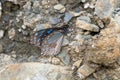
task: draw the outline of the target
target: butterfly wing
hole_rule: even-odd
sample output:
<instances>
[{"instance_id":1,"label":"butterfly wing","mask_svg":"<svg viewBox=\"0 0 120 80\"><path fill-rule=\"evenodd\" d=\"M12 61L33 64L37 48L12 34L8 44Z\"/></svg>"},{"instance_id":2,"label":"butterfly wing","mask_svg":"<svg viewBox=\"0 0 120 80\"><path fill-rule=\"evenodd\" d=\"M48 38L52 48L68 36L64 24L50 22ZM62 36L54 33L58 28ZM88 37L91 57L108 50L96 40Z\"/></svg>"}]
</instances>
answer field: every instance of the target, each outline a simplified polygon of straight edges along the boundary
<instances>
[{"instance_id":1,"label":"butterfly wing","mask_svg":"<svg viewBox=\"0 0 120 80\"><path fill-rule=\"evenodd\" d=\"M41 51L42 54L45 55L55 55L59 53L61 49L61 45L63 40L63 34L60 32L55 32L46 37L42 44Z\"/></svg>"}]
</instances>

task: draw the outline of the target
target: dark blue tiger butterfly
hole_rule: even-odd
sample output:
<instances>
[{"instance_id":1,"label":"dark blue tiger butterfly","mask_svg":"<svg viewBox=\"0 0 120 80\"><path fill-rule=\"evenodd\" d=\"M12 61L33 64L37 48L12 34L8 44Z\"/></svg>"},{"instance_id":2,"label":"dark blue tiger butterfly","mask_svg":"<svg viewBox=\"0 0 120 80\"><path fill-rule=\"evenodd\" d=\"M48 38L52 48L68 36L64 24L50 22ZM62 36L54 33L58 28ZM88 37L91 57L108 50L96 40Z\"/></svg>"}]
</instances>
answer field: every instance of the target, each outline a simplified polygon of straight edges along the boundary
<instances>
[{"instance_id":1,"label":"dark blue tiger butterfly","mask_svg":"<svg viewBox=\"0 0 120 80\"><path fill-rule=\"evenodd\" d=\"M62 25L64 26L57 28L53 28L43 29L35 33L31 36L30 43L36 46L41 48L41 53L44 55L55 55L59 53L61 48L61 46L63 39L64 33L65 35L68 31L68 27L70 26L66 25Z\"/></svg>"}]
</instances>

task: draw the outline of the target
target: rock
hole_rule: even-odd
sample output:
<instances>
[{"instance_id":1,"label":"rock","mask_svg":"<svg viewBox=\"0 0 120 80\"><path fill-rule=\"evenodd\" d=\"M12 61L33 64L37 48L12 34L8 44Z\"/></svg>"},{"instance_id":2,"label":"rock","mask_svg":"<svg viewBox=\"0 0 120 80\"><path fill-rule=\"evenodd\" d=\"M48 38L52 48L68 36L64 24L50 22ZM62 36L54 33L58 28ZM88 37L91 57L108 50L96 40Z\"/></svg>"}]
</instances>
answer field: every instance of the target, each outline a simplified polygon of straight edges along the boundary
<instances>
[{"instance_id":1,"label":"rock","mask_svg":"<svg viewBox=\"0 0 120 80\"><path fill-rule=\"evenodd\" d=\"M108 0L102 1L104 0L97 0L95 7L95 14L102 19L105 18L109 18L111 15L114 9L115 5L115 0Z\"/></svg>"},{"instance_id":2,"label":"rock","mask_svg":"<svg viewBox=\"0 0 120 80\"><path fill-rule=\"evenodd\" d=\"M23 21L23 25L24 25L31 28L32 29L33 29L35 24L42 19L42 16L39 14L35 15L37 14L32 13L29 15L24 16Z\"/></svg>"},{"instance_id":3,"label":"rock","mask_svg":"<svg viewBox=\"0 0 120 80\"><path fill-rule=\"evenodd\" d=\"M75 40L79 40L78 41L82 39L84 37L82 36L83 35L77 34L75 38Z\"/></svg>"},{"instance_id":4,"label":"rock","mask_svg":"<svg viewBox=\"0 0 120 80\"><path fill-rule=\"evenodd\" d=\"M120 8L120 1L118 0L116 0L116 7Z\"/></svg>"},{"instance_id":5,"label":"rock","mask_svg":"<svg viewBox=\"0 0 120 80\"><path fill-rule=\"evenodd\" d=\"M14 28L13 28L8 31L9 39L13 39L14 38L16 33Z\"/></svg>"},{"instance_id":6,"label":"rock","mask_svg":"<svg viewBox=\"0 0 120 80\"><path fill-rule=\"evenodd\" d=\"M31 4L33 4L29 1L27 1L25 5L23 7L25 11L30 11L31 9Z\"/></svg>"},{"instance_id":7,"label":"rock","mask_svg":"<svg viewBox=\"0 0 120 80\"><path fill-rule=\"evenodd\" d=\"M3 47L1 43L0 45L0 52L4 51L3 50Z\"/></svg>"},{"instance_id":8,"label":"rock","mask_svg":"<svg viewBox=\"0 0 120 80\"><path fill-rule=\"evenodd\" d=\"M1 19L2 11L2 6L0 1L0 17Z\"/></svg>"},{"instance_id":9,"label":"rock","mask_svg":"<svg viewBox=\"0 0 120 80\"><path fill-rule=\"evenodd\" d=\"M84 6L85 10L86 9L91 5L89 3L85 3Z\"/></svg>"},{"instance_id":10,"label":"rock","mask_svg":"<svg viewBox=\"0 0 120 80\"><path fill-rule=\"evenodd\" d=\"M27 31L23 30L22 29L22 34L26 36L29 34Z\"/></svg>"},{"instance_id":11,"label":"rock","mask_svg":"<svg viewBox=\"0 0 120 80\"><path fill-rule=\"evenodd\" d=\"M52 26L50 24L46 23L44 24L37 24L34 30L34 31L38 31L43 29L50 28Z\"/></svg>"},{"instance_id":12,"label":"rock","mask_svg":"<svg viewBox=\"0 0 120 80\"><path fill-rule=\"evenodd\" d=\"M71 13L67 12L65 13L64 22L68 22L72 19L73 15Z\"/></svg>"},{"instance_id":13,"label":"rock","mask_svg":"<svg viewBox=\"0 0 120 80\"><path fill-rule=\"evenodd\" d=\"M53 57L52 60L52 64L59 65L60 65L61 62L59 58Z\"/></svg>"},{"instance_id":14,"label":"rock","mask_svg":"<svg viewBox=\"0 0 120 80\"><path fill-rule=\"evenodd\" d=\"M71 11L68 12L73 15L75 17L79 16L84 13L86 12L84 11L77 12Z\"/></svg>"},{"instance_id":15,"label":"rock","mask_svg":"<svg viewBox=\"0 0 120 80\"><path fill-rule=\"evenodd\" d=\"M90 23L91 21L91 19L87 16L81 16L76 18L78 19L76 20L83 20Z\"/></svg>"},{"instance_id":16,"label":"rock","mask_svg":"<svg viewBox=\"0 0 120 80\"><path fill-rule=\"evenodd\" d=\"M58 4L54 6L54 9L58 10L60 13L64 13L66 9L65 8L62 4Z\"/></svg>"},{"instance_id":17,"label":"rock","mask_svg":"<svg viewBox=\"0 0 120 80\"><path fill-rule=\"evenodd\" d=\"M49 20L51 24L56 24L60 22L60 19L56 17L50 17Z\"/></svg>"},{"instance_id":18,"label":"rock","mask_svg":"<svg viewBox=\"0 0 120 80\"><path fill-rule=\"evenodd\" d=\"M23 28L21 29L26 29L26 26L24 25L20 26Z\"/></svg>"},{"instance_id":19,"label":"rock","mask_svg":"<svg viewBox=\"0 0 120 80\"><path fill-rule=\"evenodd\" d=\"M43 29L50 28L50 24L46 23L47 24L37 24L34 30L34 31L38 31Z\"/></svg>"},{"instance_id":20,"label":"rock","mask_svg":"<svg viewBox=\"0 0 120 80\"><path fill-rule=\"evenodd\" d=\"M0 68L5 65L14 63L15 61L16 60L9 55L2 53L0 55ZM0 76L0 78L1 78L1 77Z\"/></svg>"},{"instance_id":21,"label":"rock","mask_svg":"<svg viewBox=\"0 0 120 80\"><path fill-rule=\"evenodd\" d=\"M4 35L4 31L2 30L0 30L0 40Z\"/></svg>"},{"instance_id":22,"label":"rock","mask_svg":"<svg viewBox=\"0 0 120 80\"><path fill-rule=\"evenodd\" d=\"M82 61L82 59L79 60L73 63L73 65L72 69L75 69L77 66L77 69L80 65Z\"/></svg>"},{"instance_id":23,"label":"rock","mask_svg":"<svg viewBox=\"0 0 120 80\"><path fill-rule=\"evenodd\" d=\"M59 10L63 9L65 7L61 4L58 4L54 6L54 9Z\"/></svg>"},{"instance_id":24,"label":"rock","mask_svg":"<svg viewBox=\"0 0 120 80\"><path fill-rule=\"evenodd\" d=\"M42 4L43 6L48 4L48 1L46 0L42 0Z\"/></svg>"},{"instance_id":25,"label":"rock","mask_svg":"<svg viewBox=\"0 0 120 80\"><path fill-rule=\"evenodd\" d=\"M0 70L0 76L1 80L8 80L6 79L13 80L11 79L18 80L72 80L72 69L71 71L70 67L67 67L57 66L49 64L38 63L34 63L30 62L32 63L26 63L14 64L3 66ZM17 73L19 74L16 74Z\"/></svg>"},{"instance_id":26,"label":"rock","mask_svg":"<svg viewBox=\"0 0 120 80\"><path fill-rule=\"evenodd\" d=\"M81 2L85 3L87 1L85 0L81 0Z\"/></svg>"},{"instance_id":27,"label":"rock","mask_svg":"<svg viewBox=\"0 0 120 80\"><path fill-rule=\"evenodd\" d=\"M102 36L100 36L95 40L94 40L91 46L89 46L88 47L86 51L86 60L90 62L92 62L97 64L108 65L106 66L113 64L120 56L120 48L119 50L120 44L120 29L119 24L115 21L111 21L109 25L105 29L101 30L100 35ZM94 46L95 47L91 47L93 44Z\"/></svg>"},{"instance_id":28,"label":"rock","mask_svg":"<svg viewBox=\"0 0 120 80\"><path fill-rule=\"evenodd\" d=\"M58 55L58 56L62 61L65 65L69 65L70 63L70 57L67 50L63 49Z\"/></svg>"},{"instance_id":29,"label":"rock","mask_svg":"<svg viewBox=\"0 0 120 80\"><path fill-rule=\"evenodd\" d=\"M98 24L100 28L104 28L105 27L103 22L101 20L97 20L97 24Z\"/></svg>"},{"instance_id":30,"label":"rock","mask_svg":"<svg viewBox=\"0 0 120 80\"><path fill-rule=\"evenodd\" d=\"M65 36L63 40L62 46L65 46L69 44L69 41Z\"/></svg>"},{"instance_id":31,"label":"rock","mask_svg":"<svg viewBox=\"0 0 120 80\"><path fill-rule=\"evenodd\" d=\"M99 32L99 27L93 24L88 23L82 20L77 20L76 23L76 27L82 28L82 29L95 32Z\"/></svg>"},{"instance_id":32,"label":"rock","mask_svg":"<svg viewBox=\"0 0 120 80\"><path fill-rule=\"evenodd\" d=\"M60 0L59 2L64 5L67 3L67 0Z\"/></svg>"},{"instance_id":33,"label":"rock","mask_svg":"<svg viewBox=\"0 0 120 80\"><path fill-rule=\"evenodd\" d=\"M98 67L98 65L94 64L93 63L90 67L90 65L86 63L82 65L77 71L77 73L80 79L84 79L94 72ZM92 67L91 68L91 66L92 66Z\"/></svg>"},{"instance_id":34,"label":"rock","mask_svg":"<svg viewBox=\"0 0 120 80\"><path fill-rule=\"evenodd\" d=\"M39 2L40 1L34 1L32 8L34 13L35 13L39 14L40 12L40 6L41 6Z\"/></svg>"}]
</instances>

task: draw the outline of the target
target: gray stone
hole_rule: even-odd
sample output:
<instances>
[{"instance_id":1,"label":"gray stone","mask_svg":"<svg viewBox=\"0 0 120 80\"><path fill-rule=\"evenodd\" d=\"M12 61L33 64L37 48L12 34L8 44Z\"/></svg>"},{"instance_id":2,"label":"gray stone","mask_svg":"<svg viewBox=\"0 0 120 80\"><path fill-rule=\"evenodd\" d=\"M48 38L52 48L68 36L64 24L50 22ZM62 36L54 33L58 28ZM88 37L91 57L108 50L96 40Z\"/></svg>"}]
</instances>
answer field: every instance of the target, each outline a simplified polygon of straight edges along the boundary
<instances>
[{"instance_id":1,"label":"gray stone","mask_svg":"<svg viewBox=\"0 0 120 80\"><path fill-rule=\"evenodd\" d=\"M39 1L34 1L32 8L33 8L33 12L38 13L40 13L40 5Z\"/></svg>"},{"instance_id":2,"label":"gray stone","mask_svg":"<svg viewBox=\"0 0 120 80\"><path fill-rule=\"evenodd\" d=\"M58 10L60 13L64 13L66 9L62 4L58 4L54 6L54 9Z\"/></svg>"},{"instance_id":3,"label":"gray stone","mask_svg":"<svg viewBox=\"0 0 120 80\"><path fill-rule=\"evenodd\" d=\"M0 3L0 18L2 14L2 10L1 1Z\"/></svg>"},{"instance_id":4,"label":"gray stone","mask_svg":"<svg viewBox=\"0 0 120 80\"><path fill-rule=\"evenodd\" d=\"M65 65L69 65L70 63L70 57L67 50L63 49L58 55L58 56L62 61Z\"/></svg>"},{"instance_id":5,"label":"gray stone","mask_svg":"<svg viewBox=\"0 0 120 80\"><path fill-rule=\"evenodd\" d=\"M56 17L50 17L49 20L51 24L56 24L60 22L60 19Z\"/></svg>"},{"instance_id":6,"label":"gray stone","mask_svg":"<svg viewBox=\"0 0 120 80\"><path fill-rule=\"evenodd\" d=\"M3 46L4 45L0 44L0 52L4 51L3 50Z\"/></svg>"},{"instance_id":7,"label":"gray stone","mask_svg":"<svg viewBox=\"0 0 120 80\"><path fill-rule=\"evenodd\" d=\"M41 63L34 63L30 62L32 63L25 63L17 64L13 64L5 66L4 65L1 69L0 67L0 80L7 80L7 79L11 80L15 79L13 80L73 80L72 77L72 69L71 71L70 67L54 65Z\"/></svg>"},{"instance_id":8,"label":"gray stone","mask_svg":"<svg viewBox=\"0 0 120 80\"><path fill-rule=\"evenodd\" d=\"M26 26L31 27L29 28L33 29L35 24L42 19L42 16L39 14L35 15L37 14L32 13L29 15L24 16L23 20L23 24Z\"/></svg>"},{"instance_id":9,"label":"gray stone","mask_svg":"<svg viewBox=\"0 0 120 80\"><path fill-rule=\"evenodd\" d=\"M65 13L64 22L68 22L72 19L73 15L71 13L67 12Z\"/></svg>"},{"instance_id":10,"label":"gray stone","mask_svg":"<svg viewBox=\"0 0 120 80\"><path fill-rule=\"evenodd\" d=\"M15 59L13 58L9 55L2 53L0 55L0 67L5 66L3 65L11 64L15 62ZM1 76L0 78L1 80Z\"/></svg>"},{"instance_id":11,"label":"gray stone","mask_svg":"<svg viewBox=\"0 0 120 80\"><path fill-rule=\"evenodd\" d=\"M91 19L87 16L81 16L77 18L79 20L83 20L90 23L91 21Z\"/></svg>"},{"instance_id":12,"label":"gray stone","mask_svg":"<svg viewBox=\"0 0 120 80\"><path fill-rule=\"evenodd\" d=\"M81 2L85 3L87 1L85 0L81 0Z\"/></svg>"},{"instance_id":13,"label":"gray stone","mask_svg":"<svg viewBox=\"0 0 120 80\"><path fill-rule=\"evenodd\" d=\"M96 15L102 19L105 18L109 18L111 15L114 9L115 3L113 1L115 0L97 0L95 7L95 11Z\"/></svg>"},{"instance_id":14,"label":"gray stone","mask_svg":"<svg viewBox=\"0 0 120 80\"><path fill-rule=\"evenodd\" d=\"M46 29L46 24L37 24L34 30L34 31L38 31L44 29Z\"/></svg>"},{"instance_id":15,"label":"gray stone","mask_svg":"<svg viewBox=\"0 0 120 80\"><path fill-rule=\"evenodd\" d=\"M91 24L91 31L98 32L99 32L99 27L97 25L93 24Z\"/></svg>"},{"instance_id":16,"label":"gray stone","mask_svg":"<svg viewBox=\"0 0 120 80\"><path fill-rule=\"evenodd\" d=\"M2 30L0 30L0 40L4 35L4 31Z\"/></svg>"},{"instance_id":17,"label":"gray stone","mask_svg":"<svg viewBox=\"0 0 120 80\"><path fill-rule=\"evenodd\" d=\"M65 46L69 44L69 41L65 36L63 40L62 46Z\"/></svg>"}]
</instances>

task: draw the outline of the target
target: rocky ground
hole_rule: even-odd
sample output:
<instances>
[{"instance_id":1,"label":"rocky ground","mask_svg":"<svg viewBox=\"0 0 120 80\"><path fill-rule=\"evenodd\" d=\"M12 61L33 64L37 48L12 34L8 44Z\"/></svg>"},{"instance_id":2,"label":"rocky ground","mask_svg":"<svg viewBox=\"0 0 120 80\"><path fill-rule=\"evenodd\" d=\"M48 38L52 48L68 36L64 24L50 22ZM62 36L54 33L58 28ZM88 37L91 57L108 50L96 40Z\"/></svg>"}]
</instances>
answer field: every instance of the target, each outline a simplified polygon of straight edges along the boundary
<instances>
[{"instance_id":1,"label":"rocky ground","mask_svg":"<svg viewBox=\"0 0 120 80\"><path fill-rule=\"evenodd\" d=\"M120 0L0 0L0 80L120 80ZM70 32L65 35L63 41L61 50L59 54L50 56L46 56L42 54L40 48L30 44L30 38L33 33L40 30L55 27L59 27L64 24L69 25Z\"/></svg>"}]
</instances>

